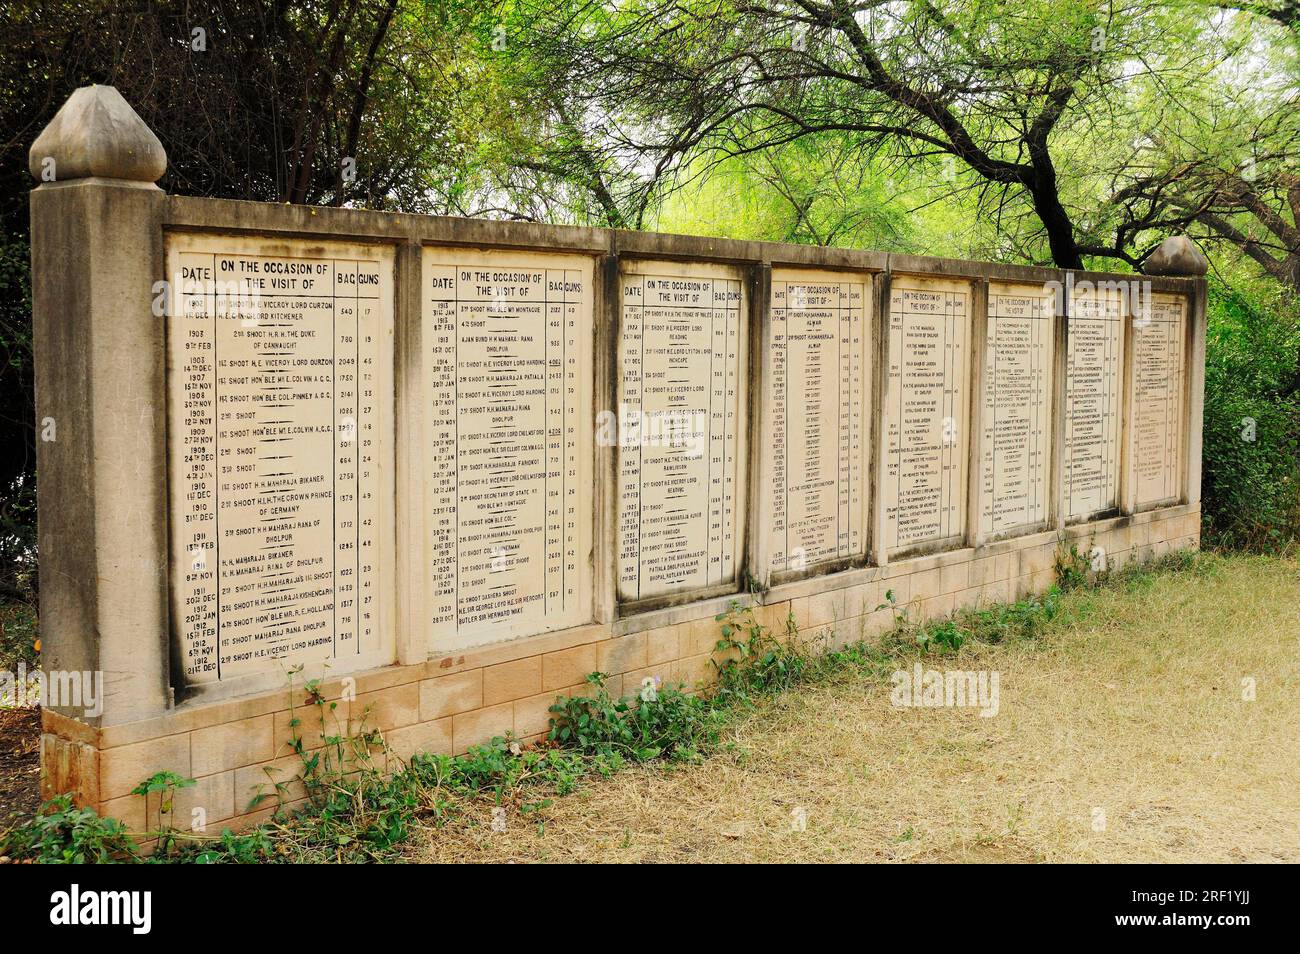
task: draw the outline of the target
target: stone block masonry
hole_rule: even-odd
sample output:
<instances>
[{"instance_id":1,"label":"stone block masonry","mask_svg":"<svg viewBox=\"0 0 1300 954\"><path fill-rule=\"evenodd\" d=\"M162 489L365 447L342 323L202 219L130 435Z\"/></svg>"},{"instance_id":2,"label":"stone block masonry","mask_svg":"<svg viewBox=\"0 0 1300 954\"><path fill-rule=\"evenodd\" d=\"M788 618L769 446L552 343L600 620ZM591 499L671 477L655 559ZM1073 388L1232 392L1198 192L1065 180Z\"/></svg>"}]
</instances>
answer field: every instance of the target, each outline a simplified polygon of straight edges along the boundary
<instances>
[{"instance_id":1,"label":"stone block masonry","mask_svg":"<svg viewBox=\"0 0 1300 954\"><path fill-rule=\"evenodd\" d=\"M162 147L111 87L80 90L32 148L33 274L38 416L57 427L38 458L45 669L104 673L102 705L54 704L44 711L43 785L143 828L155 809L129 791L158 770L195 778L177 812L201 809L209 830L253 824L274 809L258 797L278 782L298 800L292 721L309 751L337 732L378 729L397 759L420 751L458 753L495 735L541 739L555 698L584 690L588 672L608 672L611 693L633 695L647 677L699 687L711 678L717 614L738 601L767 622L840 643L875 636L893 624L885 592L923 617L1040 591L1051 583L1057 548L1073 544L1113 566L1198 545L1205 281L1198 276L1117 276L809 247L165 196L153 183L166 167ZM310 678L333 707L323 732L302 684Z\"/></svg>"}]
</instances>

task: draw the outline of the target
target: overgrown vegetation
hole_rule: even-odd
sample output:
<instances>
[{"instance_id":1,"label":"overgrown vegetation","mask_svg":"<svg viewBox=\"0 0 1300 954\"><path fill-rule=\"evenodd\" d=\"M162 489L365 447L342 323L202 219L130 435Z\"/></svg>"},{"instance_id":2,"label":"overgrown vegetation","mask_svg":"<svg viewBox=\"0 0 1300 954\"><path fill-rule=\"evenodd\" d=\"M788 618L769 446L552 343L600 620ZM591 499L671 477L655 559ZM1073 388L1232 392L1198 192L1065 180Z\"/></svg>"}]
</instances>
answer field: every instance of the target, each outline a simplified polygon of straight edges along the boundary
<instances>
[{"instance_id":1,"label":"overgrown vegetation","mask_svg":"<svg viewBox=\"0 0 1300 954\"><path fill-rule=\"evenodd\" d=\"M592 673L586 679L593 693L588 696L560 699L552 709L555 714L548 737L549 741L593 756L604 770L617 770L625 761L644 762L659 758L675 761L697 760L717 743L721 729L721 710L714 700L685 692L681 686L645 686L638 696L614 700L608 692L605 673Z\"/></svg>"},{"instance_id":2,"label":"overgrown vegetation","mask_svg":"<svg viewBox=\"0 0 1300 954\"><path fill-rule=\"evenodd\" d=\"M544 832L525 824L498 833L459 825L417 839L405 856L419 863L829 863L1293 862L1300 859L1299 795L1294 782L1294 726L1300 718L1300 696L1291 691L1300 621L1300 576L1295 558L1216 554L1196 559L1184 573L1124 572L1059 596L1059 612L1038 637L987 645L972 637L959 651L884 662L887 678L871 678L847 668L786 693L737 718L723 737L731 745L696 767L630 770L547 809ZM934 707L896 685L903 672L916 678L919 665L922 688L934 672L989 676L989 705L998 705L997 717L983 717L984 703ZM1096 831L1094 807L1103 805L1109 825Z\"/></svg>"},{"instance_id":3,"label":"overgrown vegetation","mask_svg":"<svg viewBox=\"0 0 1300 954\"><path fill-rule=\"evenodd\" d=\"M24 600L10 600L0 599L0 670L16 672L21 661L31 672L39 662L37 617L34 605Z\"/></svg>"},{"instance_id":4,"label":"overgrown vegetation","mask_svg":"<svg viewBox=\"0 0 1300 954\"><path fill-rule=\"evenodd\" d=\"M752 608L736 605L718 617L719 637L715 647L716 684L706 693L646 682L632 698L613 699L601 672L589 675L587 695L556 699L547 741L531 748L503 736L459 756L418 753L390 774L383 769L396 760L380 733L337 716L337 702L326 700L315 681L303 686L323 745L315 749L304 741L301 730L307 721L294 716L292 745L302 764L293 782L272 781L248 809L274 802L274 818L242 834L223 831L217 838L185 831L173 821L176 793L194 782L164 771L143 782L133 792L146 800L153 828L138 842L119 823L73 806L65 795L46 803L40 816L0 837L0 854L33 862L132 862L259 863L287 861L386 861L398 856L416 826L476 823L484 808L494 810L494 819L525 818L594 777L608 777L630 762L695 762L732 743L726 735L731 718L801 685L833 678L888 678L890 672L924 656L952 656L975 644L994 645L1039 639L1054 623L1086 618L1091 611L1089 591L1104 586L1139 590L1165 571L1212 570L1214 558L1179 552L1150 565L1097 574L1075 547L1061 549L1057 562L1058 583L1041 596L959 611L946 619L911 620L908 608L895 605L890 592L881 608L894 608L897 625L880 639L829 648L822 634L800 634L791 618L776 632L760 623Z\"/></svg>"},{"instance_id":5,"label":"overgrown vegetation","mask_svg":"<svg viewBox=\"0 0 1300 954\"><path fill-rule=\"evenodd\" d=\"M1202 500L1207 546L1262 552L1280 552L1295 546L1300 537L1300 302L1263 291L1234 289L1211 283L1208 313Z\"/></svg>"},{"instance_id":6,"label":"overgrown vegetation","mask_svg":"<svg viewBox=\"0 0 1300 954\"><path fill-rule=\"evenodd\" d=\"M70 795L59 795L45 803L36 818L7 832L0 844L0 853L18 859L39 863L111 863L139 858L136 842L122 823L115 819L101 817L91 809L75 807Z\"/></svg>"}]
</instances>

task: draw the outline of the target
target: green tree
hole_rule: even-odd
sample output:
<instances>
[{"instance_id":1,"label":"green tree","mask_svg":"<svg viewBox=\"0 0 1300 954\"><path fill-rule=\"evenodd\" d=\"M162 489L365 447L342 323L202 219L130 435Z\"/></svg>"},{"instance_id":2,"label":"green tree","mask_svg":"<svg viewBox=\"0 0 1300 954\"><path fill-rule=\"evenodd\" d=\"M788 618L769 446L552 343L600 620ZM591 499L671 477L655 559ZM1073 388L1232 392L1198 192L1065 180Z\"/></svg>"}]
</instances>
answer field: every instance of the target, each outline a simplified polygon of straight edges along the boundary
<instances>
[{"instance_id":1,"label":"green tree","mask_svg":"<svg viewBox=\"0 0 1300 954\"><path fill-rule=\"evenodd\" d=\"M164 143L170 164L160 186L184 195L449 212L473 169L473 145L479 133L461 120L473 114L475 63L491 12L472 2L399 0L218 0L200 7L172 0L15 0L5 5L5 28L0 33L0 227L0 444L7 450L0 458L0 587L11 590L34 556L35 416L32 379L27 197L34 184L27 170L29 146L74 89L93 82L115 85Z\"/></svg>"},{"instance_id":2,"label":"green tree","mask_svg":"<svg viewBox=\"0 0 1300 954\"><path fill-rule=\"evenodd\" d=\"M1169 108L1184 77L1211 69L1207 51L1185 42L1184 11L1159 4L1094 0L981 0L977 2L851 0L637 0L612 6L589 0L523 0L533 25L534 55L579 110L603 116L604 154L638 153L649 163L672 165L701 154L719 159L767 151L832 132L861 161L880 156L906 165L926 165L948 156L975 180L984 214L993 220L1033 219L1032 240L1017 243L1035 259L1077 268L1094 252L1084 220L1099 200L1094 191L1075 191L1061 170L1061 147L1073 155L1114 133L1112 121L1141 90L1153 109Z\"/></svg>"},{"instance_id":3,"label":"green tree","mask_svg":"<svg viewBox=\"0 0 1300 954\"><path fill-rule=\"evenodd\" d=\"M1300 73L1296 68L1300 48L1294 33L1254 14L1226 12L1203 25L1194 38L1197 47L1216 50L1218 68L1200 77L1183 77L1176 109L1159 110L1151 99L1136 97L1129 110L1130 120L1114 141L1121 147L1102 151L1093 156L1105 173L1094 251L1139 266L1151 248L1142 239L1175 231L1188 231L1204 246L1246 256L1259 269L1294 292L1300 290L1300 117Z\"/></svg>"}]
</instances>

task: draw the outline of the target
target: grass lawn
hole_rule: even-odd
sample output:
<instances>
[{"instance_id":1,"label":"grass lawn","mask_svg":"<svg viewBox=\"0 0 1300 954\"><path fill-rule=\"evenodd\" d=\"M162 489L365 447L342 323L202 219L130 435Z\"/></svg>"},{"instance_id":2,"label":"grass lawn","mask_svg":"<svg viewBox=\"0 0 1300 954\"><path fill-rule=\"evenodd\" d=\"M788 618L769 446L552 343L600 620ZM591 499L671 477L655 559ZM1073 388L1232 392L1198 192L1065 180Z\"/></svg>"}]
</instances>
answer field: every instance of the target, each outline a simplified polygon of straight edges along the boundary
<instances>
[{"instance_id":1,"label":"grass lawn","mask_svg":"<svg viewBox=\"0 0 1300 954\"><path fill-rule=\"evenodd\" d=\"M1000 711L988 719L973 708L902 708L891 705L891 681L849 671L788 692L731 723L723 750L701 764L633 766L525 816L508 807L503 831L493 831L491 806L479 803L445 827L417 829L408 857L423 861L871 861L1300 862L1300 561L1235 556L1201 558L1188 570L1064 595L1060 614L1038 638L991 645L971 641L955 653L922 657L928 669L997 671ZM1253 680L1254 700L1244 699L1246 679Z\"/></svg>"}]
</instances>

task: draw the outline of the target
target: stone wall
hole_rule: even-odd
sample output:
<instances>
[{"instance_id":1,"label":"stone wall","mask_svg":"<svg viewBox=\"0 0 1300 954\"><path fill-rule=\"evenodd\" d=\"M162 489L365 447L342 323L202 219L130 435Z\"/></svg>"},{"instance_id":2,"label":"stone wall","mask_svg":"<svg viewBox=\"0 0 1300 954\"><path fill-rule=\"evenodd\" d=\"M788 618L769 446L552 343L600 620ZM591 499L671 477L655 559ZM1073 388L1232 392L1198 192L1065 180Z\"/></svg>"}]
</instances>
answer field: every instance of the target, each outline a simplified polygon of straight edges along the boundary
<instances>
[{"instance_id":1,"label":"stone wall","mask_svg":"<svg viewBox=\"0 0 1300 954\"><path fill-rule=\"evenodd\" d=\"M857 251L165 196L151 183L161 164L77 158L86 138L37 142L82 177L43 183L32 195L38 415L58 425L39 458L45 669L103 673L104 691L95 712L54 698L45 711L44 784L142 828L146 806L129 789L161 769L198 780L178 796L177 812L202 807L209 826L250 824L271 809L250 804L276 780L293 788L292 711L308 749L322 742L301 683L318 677L334 709L328 731L378 728L394 755L462 751L497 734L540 739L556 696L579 691L588 672L609 672L612 692L633 695L647 676L696 687L711 678L717 616L735 601L836 644L875 635L892 625L886 591L916 619L1044 590L1059 546L1072 543L1112 566L1198 545L1205 282L1197 277L1136 278ZM129 132L134 112L99 86L96 95Z\"/></svg>"},{"instance_id":2,"label":"stone wall","mask_svg":"<svg viewBox=\"0 0 1300 954\"><path fill-rule=\"evenodd\" d=\"M723 604L683 606L682 621L647 629L594 625L436 657L422 663L387 667L356 676L354 702L339 702L337 725L379 728L396 758L417 752L462 753L470 746L510 732L527 743L543 738L555 698L584 692L587 672L608 672L610 693L634 695L646 676L693 686L709 682L714 674L710 653L719 636L715 615ZM193 807L203 807L209 825L239 827L265 820L275 809L274 799L252 805L276 780L288 784L288 799L301 799L301 788L293 784L302 766L292 747L291 717L305 723L298 731L309 752L321 747L319 723L305 692L286 689L195 707L181 707L155 719L97 728L46 710L43 740L44 792L79 791L82 801L139 829L146 827L144 799L128 794L143 778L164 769L197 779L197 785L176 794L176 817L187 820ZM755 612L761 623L781 628L791 613L803 633L826 636L825 646L874 637L893 625L893 611L879 609L889 589L914 619L945 616L958 608L1011 600L1051 585L1058 535L1042 533L976 550L966 548L883 567L850 571L774 588ZM1198 546L1199 510L1179 506L1070 528L1065 537L1083 548L1106 547L1112 568ZM327 679L320 688L326 700L339 701L344 683Z\"/></svg>"}]
</instances>

